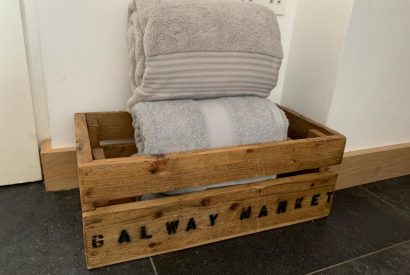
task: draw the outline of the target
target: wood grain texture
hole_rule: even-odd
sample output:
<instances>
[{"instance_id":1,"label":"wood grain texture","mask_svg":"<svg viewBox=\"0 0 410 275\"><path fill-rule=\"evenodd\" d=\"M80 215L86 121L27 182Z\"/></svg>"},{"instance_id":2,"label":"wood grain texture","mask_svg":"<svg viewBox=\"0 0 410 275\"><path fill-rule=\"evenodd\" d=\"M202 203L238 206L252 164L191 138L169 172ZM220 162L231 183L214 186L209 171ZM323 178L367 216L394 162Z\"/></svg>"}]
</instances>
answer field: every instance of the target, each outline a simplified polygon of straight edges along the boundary
<instances>
[{"instance_id":1,"label":"wood grain texture","mask_svg":"<svg viewBox=\"0 0 410 275\"><path fill-rule=\"evenodd\" d=\"M51 140L45 140L41 145L40 155L45 187L46 191L57 191L68 190L78 188L78 171L77 166L76 151L74 147L51 149Z\"/></svg>"},{"instance_id":2,"label":"wood grain texture","mask_svg":"<svg viewBox=\"0 0 410 275\"><path fill-rule=\"evenodd\" d=\"M86 113L87 117L92 118L97 120L100 130L99 134L101 141L108 140L134 139L134 130L132 126L132 118L130 114L126 112L93 112L91 113Z\"/></svg>"},{"instance_id":3,"label":"wood grain texture","mask_svg":"<svg viewBox=\"0 0 410 275\"><path fill-rule=\"evenodd\" d=\"M78 113L76 114L75 115L75 134L76 138L77 158L77 162L80 163L85 163L93 161L92 157L91 146L89 137L87 124L86 115L82 113Z\"/></svg>"},{"instance_id":4,"label":"wood grain texture","mask_svg":"<svg viewBox=\"0 0 410 275\"><path fill-rule=\"evenodd\" d=\"M280 107L285 113L289 121L289 125L288 136L292 139L298 139L307 138L310 129L316 130L326 135L342 136L341 134L325 126L306 117L292 110L282 106Z\"/></svg>"},{"instance_id":5,"label":"wood grain texture","mask_svg":"<svg viewBox=\"0 0 410 275\"><path fill-rule=\"evenodd\" d=\"M83 213L83 222L85 237L85 243L88 267L91 268L159 254L262 231L274 228L327 216L330 210L333 194L327 195L334 191L336 177L334 173L322 172L266 181L254 184L235 186L153 200L125 204L100 208L93 211ZM179 224L174 234L170 234L166 224L177 219ZM120 243L120 236L124 229L128 235L129 243L126 238ZM212 227L210 215L218 214ZM250 206L249 216L240 214ZM299 208L295 201L303 197ZM280 206L285 201L286 206L279 211ZM146 227L143 235L141 227ZM261 214L264 205L266 211Z\"/></svg>"},{"instance_id":6,"label":"wood grain texture","mask_svg":"<svg viewBox=\"0 0 410 275\"><path fill-rule=\"evenodd\" d=\"M341 163L345 142L345 138L338 136L327 136L315 138L251 145L185 152L158 156L141 156L129 158L98 160L87 163L79 163L79 178L83 204L92 204L96 202L144 194L162 192L183 188L221 182L226 182L241 179L258 177L330 166Z\"/></svg>"},{"instance_id":7,"label":"wood grain texture","mask_svg":"<svg viewBox=\"0 0 410 275\"><path fill-rule=\"evenodd\" d=\"M410 174L410 143L403 143L405 144L400 144L354 151L345 153L342 164L331 168L331 169L339 174L339 176L336 187L338 189L342 189L373 182Z\"/></svg>"},{"instance_id":8,"label":"wood grain texture","mask_svg":"<svg viewBox=\"0 0 410 275\"><path fill-rule=\"evenodd\" d=\"M119 143L111 143L101 142L101 147L104 150L106 158L114 158L127 157L132 156L132 155L137 153L137 150L136 145L134 141L124 140L123 142Z\"/></svg>"},{"instance_id":9,"label":"wood grain texture","mask_svg":"<svg viewBox=\"0 0 410 275\"><path fill-rule=\"evenodd\" d=\"M339 178L337 182L336 189L342 189L377 181L406 175L410 174L410 143L387 146L348 152L345 153L342 164L331 169L339 174ZM76 152L74 147L58 148L50 148L50 140L43 142L41 149L41 156L44 179L47 191L59 191L78 188L78 181ZM114 155L121 157L122 152ZM117 149L121 151L124 149Z\"/></svg>"},{"instance_id":10,"label":"wood grain texture","mask_svg":"<svg viewBox=\"0 0 410 275\"><path fill-rule=\"evenodd\" d=\"M87 126L90 145L92 149L101 147L100 146L100 140L99 127L97 119L93 117L87 117L86 115Z\"/></svg>"},{"instance_id":11,"label":"wood grain texture","mask_svg":"<svg viewBox=\"0 0 410 275\"><path fill-rule=\"evenodd\" d=\"M93 149L92 150L92 155L94 160L98 160L105 159L105 157L104 150L101 148L95 148Z\"/></svg>"},{"instance_id":12,"label":"wood grain texture","mask_svg":"<svg viewBox=\"0 0 410 275\"><path fill-rule=\"evenodd\" d=\"M88 133L86 114L79 114L75 114L75 124L76 146L76 150L77 166L80 167L80 164L91 163L93 160L92 155L92 151ZM95 209L95 205L93 203L89 203L83 202L82 205L82 209L83 211ZM86 196L86 193L83 193L83 188L81 188L81 180L79 180L80 198Z\"/></svg>"},{"instance_id":13,"label":"wood grain texture","mask_svg":"<svg viewBox=\"0 0 410 275\"><path fill-rule=\"evenodd\" d=\"M308 132L307 137L310 138L319 137L326 136L325 134L320 131L316 129L309 129Z\"/></svg>"}]
</instances>

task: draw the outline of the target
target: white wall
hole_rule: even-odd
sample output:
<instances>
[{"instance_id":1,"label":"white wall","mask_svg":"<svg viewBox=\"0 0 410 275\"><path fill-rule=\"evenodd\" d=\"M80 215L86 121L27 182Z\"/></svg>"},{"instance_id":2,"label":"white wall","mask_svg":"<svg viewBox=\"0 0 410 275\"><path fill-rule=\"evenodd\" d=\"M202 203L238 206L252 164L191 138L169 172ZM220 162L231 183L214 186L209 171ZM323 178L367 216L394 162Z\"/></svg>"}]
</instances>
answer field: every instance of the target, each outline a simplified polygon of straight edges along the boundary
<instances>
[{"instance_id":1,"label":"white wall","mask_svg":"<svg viewBox=\"0 0 410 275\"><path fill-rule=\"evenodd\" d=\"M22 25L21 18L19 1L13 0L2 0L0 3L0 134L0 185L41 180L42 176L40 166L36 136L35 124L30 87Z\"/></svg>"},{"instance_id":2,"label":"white wall","mask_svg":"<svg viewBox=\"0 0 410 275\"><path fill-rule=\"evenodd\" d=\"M353 0L304 0L298 2L296 10L294 26L292 36L292 41L289 52L289 59L287 67L282 95L281 104L291 108L320 122L326 122L336 81L346 33L349 23L350 16L353 5Z\"/></svg>"},{"instance_id":3,"label":"white wall","mask_svg":"<svg viewBox=\"0 0 410 275\"><path fill-rule=\"evenodd\" d=\"M128 69L126 35L127 12L128 0L86 0L37 0L38 6L40 37L42 52L50 118L50 128L52 143L54 147L74 146L74 132L73 113L78 112L124 110L126 101L130 94L130 89L128 79Z\"/></svg>"},{"instance_id":4,"label":"white wall","mask_svg":"<svg viewBox=\"0 0 410 275\"><path fill-rule=\"evenodd\" d=\"M50 119L50 130L53 147L74 146L73 113L78 112L124 110L126 101L131 93L128 78L127 42L126 38L127 8L129 0L58 0L36 0L39 20L40 39L44 68L44 73ZM279 18L279 22L282 33L283 44L286 56L290 44L294 12L297 0L287 0L287 13ZM270 99L280 101L286 67L286 57L282 66L278 85Z\"/></svg>"},{"instance_id":5,"label":"white wall","mask_svg":"<svg viewBox=\"0 0 410 275\"><path fill-rule=\"evenodd\" d=\"M353 7L353 0L287 0L287 14L278 17L285 54L278 84L272 94L271 99L326 124L348 136L348 150L409 141L409 109L406 105L409 100L409 56L410 2L406 0L385 1L379 0L357 0ZM131 92L128 81L128 68L126 34L127 0L58 0L34 0L38 9L39 42L43 59L45 86L47 93L51 136L54 147L74 146L73 112L124 110L126 101ZM350 27L349 22L353 8L353 15ZM343 55L346 37L346 49Z\"/></svg>"},{"instance_id":6,"label":"white wall","mask_svg":"<svg viewBox=\"0 0 410 275\"><path fill-rule=\"evenodd\" d=\"M283 94L283 90L284 86L285 76L287 69L289 57L289 52L292 39L295 17L296 8L298 4L298 0L286 0L285 4L286 6L285 10L286 10L285 14L277 17L279 25L281 31L282 47L283 45L284 56L280 70L277 85L272 92L269 98L274 102L280 103Z\"/></svg>"},{"instance_id":7,"label":"white wall","mask_svg":"<svg viewBox=\"0 0 410 275\"><path fill-rule=\"evenodd\" d=\"M406 142L410 142L410 0L387 1L383 0L356 0L347 37L342 64L338 77L327 122L328 125L340 131L348 137L348 150L353 150Z\"/></svg>"}]
</instances>

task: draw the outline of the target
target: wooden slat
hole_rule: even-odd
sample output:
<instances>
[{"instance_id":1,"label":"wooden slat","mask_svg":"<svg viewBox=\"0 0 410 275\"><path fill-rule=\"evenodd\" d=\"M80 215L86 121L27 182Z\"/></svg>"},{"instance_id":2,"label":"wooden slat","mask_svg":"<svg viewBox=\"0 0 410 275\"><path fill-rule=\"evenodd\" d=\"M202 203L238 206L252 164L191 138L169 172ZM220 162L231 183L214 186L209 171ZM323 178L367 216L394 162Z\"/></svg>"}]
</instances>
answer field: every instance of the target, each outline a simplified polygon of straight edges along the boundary
<instances>
[{"instance_id":1,"label":"wooden slat","mask_svg":"<svg viewBox=\"0 0 410 275\"><path fill-rule=\"evenodd\" d=\"M87 125L86 118L85 114L81 113L77 113L75 116L75 125L76 145L77 151L76 149L77 165L79 168L83 164L89 163L93 161L90 142L89 139ZM95 207L93 203L82 202L81 206L83 211L93 210ZM87 193L82 193L83 189L81 186L81 182L79 179L80 191L80 197L85 197Z\"/></svg>"},{"instance_id":2,"label":"wooden slat","mask_svg":"<svg viewBox=\"0 0 410 275\"><path fill-rule=\"evenodd\" d=\"M154 200L100 208L90 212L83 213L86 252L88 267L92 268L120 262L128 260L141 258L200 245L262 231L327 216L330 210L336 178L335 174L324 172L267 181L255 184L236 186L211 190ZM179 220L174 234L169 234L166 223ZM296 199L303 197L301 208L297 207ZM212 227L210 215L218 214ZM241 213L251 207L249 217ZM122 244L118 241L123 233ZM286 207L282 206L286 200ZM130 239L125 238L126 233Z\"/></svg>"},{"instance_id":3,"label":"wooden slat","mask_svg":"<svg viewBox=\"0 0 410 275\"><path fill-rule=\"evenodd\" d=\"M134 130L132 126L132 118L129 113L125 112L96 112L92 113L87 113L87 117L93 118L97 120L99 125L100 130L99 135L100 133L100 141L107 140L132 139L134 138Z\"/></svg>"},{"instance_id":4,"label":"wooden slat","mask_svg":"<svg viewBox=\"0 0 410 275\"><path fill-rule=\"evenodd\" d=\"M130 197L128 198L119 199L115 200L105 201L99 202L95 204L96 208L109 206L111 205L115 205L127 203L138 201L136 197Z\"/></svg>"},{"instance_id":5,"label":"wooden slat","mask_svg":"<svg viewBox=\"0 0 410 275\"><path fill-rule=\"evenodd\" d=\"M97 119L93 117L88 117L86 114L86 117L88 132L90 143L92 149L101 147L100 146L100 142L99 125Z\"/></svg>"},{"instance_id":6,"label":"wooden slat","mask_svg":"<svg viewBox=\"0 0 410 275\"><path fill-rule=\"evenodd\" d=\"M345 153L345 154L342 164L331 168L334 171L340 174L337 183L337 189L347 188L368 183L387 179L406 175L410 174L410 143L405 143L403 144L399 144L354 151Z\"/></svg>"},{"instance_id":7,"label":"wooden slat","mask_svg":"<svg viewBox=\"0 0 410 275\"><path fill-rule=\"evenodd\" d=\"M92 150L93 159L95 160L98 160L105 159L105 157L104 150L101 148L95 148L93 149Z\"/></svg>"},{"instance_id":8,"label":"wooden slat","mask_svg":"<svg viewBox=\"0 0 410 275\"><path fill-rule=\"evenodd\" d=\"M51 148L51 140L47 140L42 143L40 153L42 169L44 177L44 182L46 191L55 191L68 190L78 188L78 171L77 166L76 151L74 147L58 148Z\"/></svg>"},{"instance_id":9,"label":"wooden slat","mask_svg":"<svg viewBox=\"0 0 410 275\"><path fill-rule=\"evenodd\" d=\"M75 133L76 137L77 157L77 162L80 163L84 163L91 162L92 160L91 147L89 138L88 133L88 131L86 119L86 115L83 113L78 113L76 114L75 115Z\"/></svg>"},{"instance_id":10,"label":"wooden slat","mask_svg":"<svg viewBox=\"0 0 410 275\"><path fill-rule=\"evenodd\" d=\"M307 138L311 138L320 137L327 136L324 133L316 129L309 129L308 131Z\"/></svg>"},{"instance_id":11,"label":"wooden slat","mask_svg":"<svg viewBox=\"0 0 410 275\"><path fill-rule=\"evenodd\" d=\"M130 198L126 198L115 200L108 201L110 205L114 205L128 203L137 201L136 197L128 197Z\"/></svg>"},{"instance_id":12,"label":"wooden slat","mask_svg":"<svg viewBox=\"0 0 410 275\"><path fill-rule=\"evenodd\" d=\"M341 134L325 126L306 117L292 110L282 106L280 107L285 113L289 121L289 125L288 136L293 139L299 139L306 138L310 129L314 129L326 135L333 135L342 136Z\"/></svg>"},{"instance_id":13,"label":"wooden slat","mask_svg":"<svg viewBox=\"0 0 410 275\"><path fill-rule=\"evenodd\" d=\"M142 156L130 158L109 159L80 165L79 170L80 187L82 191L82 204L145 194L168 191L182 188L263 176L324 167L341 163L345 142L344 138L335 136L261 144L231 147L209 150L195 151L158 156Z\"/></svg>"},{"instance_id":14,"label":"wooden slat","mask_svg":"<svg viewBox=\"0 0 410 275\"><path fill-rule=\"evenodd\" d=\"M129 141L124 143L110 144L106 144L102 143L101 146L104 150L107 159L108 158L113 158L128 157L132 155L137 153L137 150L135 142L131 141L132 142Z\"/></svg>"}]
</instances>

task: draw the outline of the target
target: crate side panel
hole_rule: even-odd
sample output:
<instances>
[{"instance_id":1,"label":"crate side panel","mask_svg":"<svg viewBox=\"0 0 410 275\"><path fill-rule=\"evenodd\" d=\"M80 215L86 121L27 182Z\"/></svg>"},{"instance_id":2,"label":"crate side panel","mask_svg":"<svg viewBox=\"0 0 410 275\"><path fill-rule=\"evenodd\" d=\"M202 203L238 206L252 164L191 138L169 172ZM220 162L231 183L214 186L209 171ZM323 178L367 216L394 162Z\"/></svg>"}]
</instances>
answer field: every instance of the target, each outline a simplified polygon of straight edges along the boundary
<instances>
[{"instance_id":1,"label":"crate side panel","mask_svg":"<svg viewBox=\"0 0 410 275\"><path fill-rule=\"evenodd\" d=\"M216 189L157 200L139 202L103 208L83 214L86 250L89 268L96 267L178 250L239 236L326 216L330 210L336 178L334 173L323 172L268 181L255 184Z\"/></svg>"},{"instance_id":2,"label":"crate side panel","mask_svg":"<svg viewBox=\"0 0 410 275\"><path fill-rule=\"evenodd\" d=\"M93 203L102 200L116 199L144 194L155 193L189 187L271 175L324 167L339 164L342 160L344 145L344 139L335 137L321 137L312 139L233 147L202 151L178 153L160 156L124 158L98 161L79 167L79 174L84 203Z\"/></svg>"}]
</instances>

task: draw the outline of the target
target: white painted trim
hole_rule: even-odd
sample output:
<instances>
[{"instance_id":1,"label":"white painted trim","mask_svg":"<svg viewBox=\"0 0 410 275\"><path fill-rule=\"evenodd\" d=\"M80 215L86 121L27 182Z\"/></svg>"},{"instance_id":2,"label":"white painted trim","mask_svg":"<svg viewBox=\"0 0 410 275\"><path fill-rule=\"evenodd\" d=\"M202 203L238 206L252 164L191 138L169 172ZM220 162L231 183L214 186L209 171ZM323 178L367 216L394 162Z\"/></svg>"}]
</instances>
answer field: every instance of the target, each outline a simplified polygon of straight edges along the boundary
<instances>
[{"instance_id":1,"label":"white painted trim","mask_svg":"<svg viewBox=\"0 0 410 275\"><path fill-rule=\"evenodd\" d=\"M38 144L40 145L42 141L46 140L50 138L50 122L46 86L45 82L40 37L39 30L37 6L37 1L29 0L20 0L20 5L24 36L27 58L33 105L35 122Z\"/></svg>"}]
</instances>

